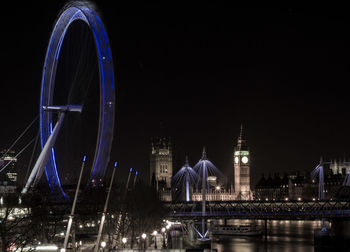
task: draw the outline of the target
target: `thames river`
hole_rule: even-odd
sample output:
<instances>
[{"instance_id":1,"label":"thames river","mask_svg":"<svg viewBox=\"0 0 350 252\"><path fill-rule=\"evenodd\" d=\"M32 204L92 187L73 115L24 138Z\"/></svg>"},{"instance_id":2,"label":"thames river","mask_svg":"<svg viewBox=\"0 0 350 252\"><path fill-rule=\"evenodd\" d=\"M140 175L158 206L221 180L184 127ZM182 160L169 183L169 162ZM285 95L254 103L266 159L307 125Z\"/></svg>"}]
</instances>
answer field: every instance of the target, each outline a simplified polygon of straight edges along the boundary
<instances>
[{"instance_id":1,"label":"thames river","mask_svg":"<svg viewBox=\"0 0 350 252\"><path fill-rule=\"evenodd\" d=\"M321 228L321 221L305 221L297 220L293 221L285 220L272 220L268 222L268 235L265 241L265 237L251 238L239 237L217 242L212 242L212 248L216 248L218 252L235 252L233 251L242 252L263 252L267 251L272 252L278 251L291 252L330 251L334 251L334 248L316 247L314 245L314 230L320 228ZM238 220L228 221L228 225L236 225L242 223L248 223L249 221ZM344 251L350 251L350 246L346 249L337 249L337 252ZM263 228L265 223L262 221L255 222ZM325 223L329 226L331 224Z\"/></svg>"}]
</instances>

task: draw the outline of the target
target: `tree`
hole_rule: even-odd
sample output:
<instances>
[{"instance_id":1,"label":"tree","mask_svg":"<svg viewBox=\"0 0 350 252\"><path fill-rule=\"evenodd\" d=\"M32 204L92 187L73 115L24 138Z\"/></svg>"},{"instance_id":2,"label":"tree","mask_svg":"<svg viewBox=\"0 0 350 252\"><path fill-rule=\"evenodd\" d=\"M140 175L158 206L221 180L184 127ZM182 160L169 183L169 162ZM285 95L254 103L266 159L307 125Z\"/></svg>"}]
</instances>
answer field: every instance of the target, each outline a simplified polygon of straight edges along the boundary
<instances>
[{"instance_id":1,"label":"tree","mask_svg":"<svg viewBox=\"0 0 350 252\"><path fill-rule=\"evenodd\" d=\"M125 198L121 197L121 195L115 194L111 197L114 199L120 199L111 201L108 217L105 229L105 233L107 234L109 241L115 247L121 247L121 239L128 236L131 247L135 244L135 238L143 233L150 233L159 226L162 221L166 216L167 213L154 188L140 183L135 186L133 190L129 191Z\"/></svg>"},{"instance_id":2,"label":"tree","mask_svg":"<svg viewBox=\"0 0 350 252\"><path fill-rule=\"evenodd\" d=\"M25 198L25 199L18 194L11 194L9 195L2 195L2 204L0 208L0 231L1 247L2 251L6 251L10 248L16 248L20 251L25 247L33 245L37 237L38 232L38 228L36 218L39 217L35 214L38 212L34 209L40 206L33 207L32 200L30 200L31 196Z\"/></svg>"}]
</instances>

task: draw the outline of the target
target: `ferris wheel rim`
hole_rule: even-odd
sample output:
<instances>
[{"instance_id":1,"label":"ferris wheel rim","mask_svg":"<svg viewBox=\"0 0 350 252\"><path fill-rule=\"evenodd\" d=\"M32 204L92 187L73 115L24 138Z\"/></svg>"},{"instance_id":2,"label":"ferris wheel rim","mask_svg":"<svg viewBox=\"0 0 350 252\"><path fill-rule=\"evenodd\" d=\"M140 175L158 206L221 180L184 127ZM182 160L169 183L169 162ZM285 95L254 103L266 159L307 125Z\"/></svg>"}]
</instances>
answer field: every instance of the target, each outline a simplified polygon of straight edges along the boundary
<instances>
[{"instance_id":1,"label":"ferris wheel rim","mask_svg":"<svg viewBox=\"0 0 350 252\"><path fill-rule=\"evenodd\" d=\"M115 101L114 75L112 57L106 31L100 18L92 7L87 4L82 2L74 2L64 7L55 24L51 34L45 58L42 77L40 103L40 128L41 146L43 147L52 130L52 115L44 111L43 107L53 105L53 93L58 60L61 47L68 29L74 21L80 20L86 23L92 32L94 41L96 48L99 72L99 85L100 91L99 118L97 140L92 168L90 176L90 181L101 181L104 176L109 161L114 129ZM67 198L62 187L57 167L55 153L55 149L52 148L50 157L45 168L45 173L51 190Z\"/></svg>"}]
</instances>

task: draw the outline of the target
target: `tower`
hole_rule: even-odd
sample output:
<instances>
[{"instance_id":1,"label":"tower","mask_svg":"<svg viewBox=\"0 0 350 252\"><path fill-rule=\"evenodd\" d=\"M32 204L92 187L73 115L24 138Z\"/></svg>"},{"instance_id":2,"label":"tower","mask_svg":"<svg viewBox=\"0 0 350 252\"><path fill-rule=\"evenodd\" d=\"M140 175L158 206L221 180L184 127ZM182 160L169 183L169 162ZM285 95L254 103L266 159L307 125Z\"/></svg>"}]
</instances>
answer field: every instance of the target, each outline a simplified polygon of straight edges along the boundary
<instances>
[{"instance_id":1,"label":"tower","mask_svg":"<svg viewBox=\"0 0 350 252\"><path fill-rule=\"evenodd\" d=\"M150 181L152 185L156 186L157 190L161 187L168 189L171 188L171 180L173 171L172 156L172 150L171 143L169 138L162 137L155 139L152 143L150 162Z\"/></svg>"},{"instance_id":2,"label":"tower","mask_svg":"<svg viewBox=\"0 0 350 252\"><path fill-rule=\"evenodd\" d=\"M241 125L240 133L236 147L234 149L234 188L237 199L245 200L249 200L251 198L250 187L250 154L246 142L243 137L243 126Z\"/></svg>"}]
</instances>

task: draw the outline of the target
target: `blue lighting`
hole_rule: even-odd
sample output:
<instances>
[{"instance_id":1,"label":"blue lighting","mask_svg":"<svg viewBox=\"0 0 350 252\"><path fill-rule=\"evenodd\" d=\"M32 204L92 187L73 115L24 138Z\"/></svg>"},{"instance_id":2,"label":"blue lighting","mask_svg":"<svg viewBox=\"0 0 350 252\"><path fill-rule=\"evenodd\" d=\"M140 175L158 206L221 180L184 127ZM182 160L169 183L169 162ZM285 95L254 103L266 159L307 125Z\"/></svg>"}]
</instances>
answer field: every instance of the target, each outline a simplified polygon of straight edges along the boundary
<instances>
[{"instance_id":1,"label":"blue lighting","mask_svg":"<svg viewBox=\"0 0 350 252\"><path fill-rule=\"evenodd\" d=\"M40 128L41 146L44 146L52 131L52 117L51 113L43 111L43 106L48 106L53 105L55 80L56 71L61 48L67 31L70 25L76 20L80 20L86 23L91 29L95 42L98 61L100 80L100 122L97 140L97 145L90 180L100 181L105 174L110 155L111 146L113 138L114 122L114 108L115 100L114 81L113 64L107 34L103 25L97 14L84 2L75 2L64 8L55 24L50 38L44 64L41 85L40 110ZM51 148L51 156L48 161L45 168L45 172L51 191L67 198L62 188L56 165L55 149Z\"/></svg>"},{"instance_id":2,"label":"blue lighting","mask_svg":"<svg viewBox=\"0 0 350 252\"><path fill-rule=\"evenodd\" d=\"M138 171L136 171L135 175L136 173L136 177L138 175Z\"/></svg>"},{"instance_id":3,"label":"blue lighting","mask_svg":"<svg viewBox=\"0 0 350 252\"><path fill-rule=\"evenodd\" d=\"M129 171L131 173L133 169L134 168L130 168Z\"/></svg>"},{"instance_id":4,"label":"blue lighting","mask_svg":"<svg viewBox=\"0 0 350 252\"><path fill-rule=\"evenodd\" d=\"M115 167L117 167L117 161L115 161L114 166Z\"/></svg>"},{"instance_id":5,"label":"blue lighting","mask_svg":"<svg viewBox=\"0 0 350 252\"><path fill-rule=\"evenodd\" d=\"M86 160L86 155L84 155L83 160L84 163Z\"/></svg>"}]
</instances>

